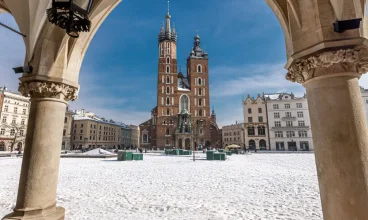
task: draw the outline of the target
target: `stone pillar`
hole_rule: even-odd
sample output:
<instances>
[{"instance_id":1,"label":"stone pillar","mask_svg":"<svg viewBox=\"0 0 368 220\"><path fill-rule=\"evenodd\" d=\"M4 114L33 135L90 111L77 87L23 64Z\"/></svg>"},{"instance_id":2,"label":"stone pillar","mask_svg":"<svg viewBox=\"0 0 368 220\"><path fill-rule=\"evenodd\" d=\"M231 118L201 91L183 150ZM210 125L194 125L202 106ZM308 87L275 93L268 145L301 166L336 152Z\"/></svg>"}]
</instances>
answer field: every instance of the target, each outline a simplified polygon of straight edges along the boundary
<instances>
[{"instance_id":1,"label":"stone pillar","mask_svg":"<svg viewBox=\"0 0 368 220\"><path fill-rule=\"evenodd\" d=\"M19 90L22 94L31 96L31 103L29 119L27 130L25 151L24 152L20 179L16 206L13 213L8 215L3 219L46 219L55 220L64 219L65 209L60 207L56 207L56 196L62 136L67 101L76 99L77 89L66 85L49 82L26 82L20 84Z\"/></svg>"},{"instance_id":2,"label":"stone pillar","mask_svg":"<svg viewBox=\"0 0 368 220\"><path fill-rule=\"evenodd\" d=\"M366 123L358 80L362 73L368 72L368 50L364 47L355 47L350 49L332 50L295 61L290 67L287 79L301 83L306 87L312 128L316 162L324 220L364 220L368 217L368 131Z\"/></svg>"}]
</instances>

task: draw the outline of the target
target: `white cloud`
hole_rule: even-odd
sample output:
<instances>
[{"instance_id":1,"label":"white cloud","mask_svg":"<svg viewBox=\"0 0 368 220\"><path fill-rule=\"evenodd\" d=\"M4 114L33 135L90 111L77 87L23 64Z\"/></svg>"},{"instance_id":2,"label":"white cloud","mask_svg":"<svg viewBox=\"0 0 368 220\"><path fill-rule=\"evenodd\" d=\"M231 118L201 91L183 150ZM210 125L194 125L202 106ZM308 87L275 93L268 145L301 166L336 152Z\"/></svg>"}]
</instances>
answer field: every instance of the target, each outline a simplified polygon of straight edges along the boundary
<instances>
[{"instance_id":1,"label":"white cloud","mask_svg":"<svg viewBox=\"0 0 368 220\"><path fill-rule=\"evenodd\" d=\"M283 64L260 64L258 65L249 65L238 67L226 68L228 67L216 67L213 71L217 76L221 74L227 78L220 77L221 79L217 80L211 85L212 91L212 95L216 97L222 97L238 95L255 94L265 92L265 93L276 92L283 92L304 93L305 89L299 84L290 82L285 79L285 75L287 71L284 69Z\"/></svg>"}]
</instances>

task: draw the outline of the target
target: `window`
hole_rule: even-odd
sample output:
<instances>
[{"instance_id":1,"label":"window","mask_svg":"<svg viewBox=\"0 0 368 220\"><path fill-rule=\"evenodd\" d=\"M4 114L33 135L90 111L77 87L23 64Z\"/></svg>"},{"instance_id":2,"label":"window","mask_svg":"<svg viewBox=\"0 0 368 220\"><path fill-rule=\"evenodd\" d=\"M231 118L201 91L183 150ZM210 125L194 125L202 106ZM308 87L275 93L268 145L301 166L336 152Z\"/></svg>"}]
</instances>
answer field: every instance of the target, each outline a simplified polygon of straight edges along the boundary
<instances>
[{"instance_id":1,"label":"window","mask_svg":"<svg viewBox=\"0 0 368 220\"><path fill-rule=\"evenodd\" d=\"M248 122L251 123L253 122L252 117L248 117Z\"/></svg>"},{"instance_id":2,"label":"window","mask_svg":"<svg viewBox=\"0 0 368 220\"><path fill-rule=\"evenodd\" d=\"M67 123L67 117L64 118L64 123Z\"/></svg>"},{"instance_id":3,"label":"window","mask_svg":"<svg viewBox=\"0 0 368 220\"><path fill-rule=\"evenodd\" d=\"M291 114L291 112L285 112L285 117L289 117L288 118L292 117Z\"/></svg>"},{"instance_id":4,"label":"window","mask_svg":"<svg viewBox=\"0 0 368 220\"><path fill-rule=\"evenodd\" d=\"M180 99L180 109L181 107L180 111L186 110L189 111L189 99L187 95L182 95Z\"/></svg>"},{"instance_id":5,"label":"window","mask_svg":"<svg viewBox=\"0 0 368 220\"><path fill-rule=\"evenodd\" d=\"M10 136L14 136L15 135L15 131L16 130L12 129L10 131Z\"/></svg>"},{"instance_id":6,"label":"window","mask_svg":"<svg viewBox=\"0 0 368 220\"><path fill-rule=\"evenodd\" d=\"M304 116L303 117L303 112L297 112L298 119L299 118L303 118Z\"/></svg>"},{"instance_id":7,"label":"window","mask_svg":"<svg viewBox=\"0 0 368 220\"><path fill-rule=\"evenodd\" d=\"M21 125L25 125L25 119L22 119L21 121Z\"/></svg>"},{"instance_id":8,"label":"window","mask_svg":"<svg viewBox=\"0 0 368 220\"><path fill-rule=\"evenodd\" d=\"M170 94L170 87L167 87L166 90L166 94Z\"/></svg>"},{"instance_id":9,"label":"window","mask_svg":"<svg viewBox=\"0 0 368 220\"><path fill-rule=\"evenodd\" d=\"M298 103L296 104L297 108L302 108L302 103Z\"/></svg>"},{"instance_id":10,"label":"window","mask_svg":"<svg viewBox=\"0 0 368 220\"><path fill-rule=\"evenodd\" d=\"M288 138L293 137L295 137L295 132L293 131L286 131L287 136Z\"/></svg>"},{"instance_id":11,"label":"window","mask_svg":"<svg viewBox=\"0 0 368 220\"><path fill-rule=\"evenodd\" d=\"M251 114L252 113L252 109L250 108L248 108L248 113Z\"/></svg>"},{"instance_id":12,"label":"window","mask_svg":"<svg viewBox=\"0 0 368 220\"><path fill-rule=\"evenodd\" d=\"M4 112L8 112L8 106L6 104L4 107Z\"/></svg>"},{"instance_id":13,"label":"window","mask_svg":"<svg viewBox=\"0 0 368 220\"><path fill-rule=\"evenodd\" d=\"M81 128L83 128L83 124L81 124Z\"/></svg>"},{"instance_id":14,"label":"window","mask_svg":"<svg viewBox=\"0 0 368 220\"><path fill-rule=\"evenodd\" d=\"M167 53L170 54L170 43L167 43Z\"/></svg>"},{"instance_id":15,"label":"window","mask_svg":"<svg viewBox=\"0 0 368 220\"><path fill-rule=\"evenodd\" d=\"M298 126L301 127L305 127L305 121L298 121Z\"/></svg>"},{"instance_id":16,"label":"window","mask_svg":"<svg viewBox=\"0 0 368 220\"><path fill-rule=\"evenodd\" d=\"M291 121L286 121L286 126L289 127L293 127L293 122Z\"/></svg>"},{"instance_id":17,"label":"window","mask_svg":"<svg viewBox=\"0 0 368 220\"><path fill-rule=\"evenodd\" d=\"M280 118L280 113L276 112L278 113L274 113L274 118Z\"/></svg>"},{"instance_id":18,"label":"window","mask_svg":"<svg viewBox=\"0 0 368 220\"><path fill-rule=\"evenodd\" d=\"M202 67L203 66L199 65L197 67L197 72L200 73L202 72Z\"/></svg>"},{"instance_id":19,"label":"window","mask_svg":"<svg viewBox=\"0 0 368 220\"><path fill-rule=\"evenodd\" d=\"M3 116L2 122L5 123L7 122L7 117L5 116Z\"/></svg>"},{"instance_id":20,"label":"window","mask_svg":"<svg viewBox=\"0 0 368 220\"><path fill-rule=\"evenodd\" d=\"M166 120L164 120L163 123L163 125L166 125Z\"/></svg>"},{"instance_id":21,"label":"window","mask_svg":"<svg viewBox=\"0 0 368 220\"><path fill-rule=\"evenodd\" d=\"M198 78L198 85L202 85L202 79L200 78Z\"/></svg>"},{"instance_id":22,"label":"window","mask_svg":"<svg viewBox=\"0 0 368 220\"><path fill-rule=\"evenodd\" d=\"M202 106L202 100L203 99L199 98L198 103L199 106Z\"/></svg>"},{"instance_id":23,"label":"window","mask_svg":"<svg viewBox=\"0 0 368 220\"><path fill-rule=\"evenodd\" d=\"M166 63L167 62L169 65L170 63L170 57L167 57Z\"/></svg>"},{"instance_id":24,"label":"window","mask_svg":"<svg viewBox=\"0 0 368 220\"><path fill-rule=\"evenodd\" d=\"M203 95L202 94L202 88L199 88L198 93L199 96Z\"/></svg>"},{"instance_id":25,"label":"window","mask_svg":"<svg viewBox=\"0 0 368 220\"><path fill-rule=\"evenodd\" d=\"M0 134L1 135L5 135L5 129L1 129Z\"/></svg>"},{"instance_id":26,"label":"window","mask_svg":"<svg viewBox=\"0 0 368 220\"><path fill-rule=\"evenodd\" d=\"M201 128L200 130L200 134L203 134L203 130Z\"/></svg>"},{"instance_id":27,"label":"window","mask_svg":"<svg viewBox=\"0 0 368 220\"><path fill-rule=\"evenodd\" d=\"M255 135L255 131L254 127L248 127L248 136L251 136Z\"/></svg>"},{"instance_id":28,"label":"window","mask_svg":"<svg viewBox=\"0 0 368 220\"><path fill-rule=\"evenodd\" d=\"M66 130L64 128L63 132L63 136L67 135L66 134Z\"/></svg>"},{"instance_id":29,"label":"window","mask_svg":"<svg viewBox=\"0 0 368 220\"><path fill-rule=\"evenodd\" d=\"M170 105L170 98L168 96L166 99L166 105Z\"/></svg>"},{"instance_id":30,"label":"window","mask_svg":"<svg viewBox=\"0 0 368 220\"><path fill-rule=\"evenodd\" d=\"M199 112L199 116L202 116L202 109L200 109Z\"/></svg>"},{"instance_id":31,"label":"window","mask_svg":"<svg viewBox=\"0 0 368 220\"><path fill-rule=\"evenodd\" d=\"M26 109L23 109L23 113L25 116L26 112Z\"/></svg>"},{"instance_id":32,"label":"window","mask_svg":"<svg viewBox=\"0 0 368 220\"><path fill-rule=\"evenodd\" d=\"M80 133L83 133L83 130L80 130Z\"/></svg>"},{"instance_id":33,"label":"window","mask_svg":"<svg viewBox=\"0 0 368 220\"><path fill-rule=\"evenodd\" d=\"M259 127L258 128L258 135L265 135L265 127L261 126Z\"/></svg>"},{"instance_id":34,"label":"window","mask_svg":"<svg viewBox=\"0 0 368 220\"><path fill-rule=\"evenodd\" d=\"M281 131L276 131L275 133L275 137L278 138L282 138L283 136L283 132Z\"/></svg>"},{"instance_id":35,"label":"window","mask_svg":"<svg viewBox=\"0 0 368 220\"><path fill-rule=\"evenodd\" d=\"M285 104L285 109L290 109L290 104Z\"/></svg>"},{"instance_id":36,"label":"window","mask_svg":"<svg viewBox=\"0 0 368 220\"><path fill-rule=\"evenodd\" d=\"M167 109L166 115L170 115L170 109Z\"/></svg>"},{"instance_id":37,"label":"window","mask_svg":"<svg viewBox=\"0 0 368 220\"><path fill-rule=\"evenodd\" d=\"M262 108L258 108L258 113L262 113Z\"/></svg>"},{"instance_id":38,"label":"window","mask_svg":"<svg viewBox=\"0 0 368 220\"><path fill-rule=\"evenodd\" d=\"M299 138L300 137L307 137L307 131L298 131Z\"/></svg>"},{"instance_id":39,"label":"window","mask_svg":"<svg viewBox=\"0 0 368 220\"><path fill-rule=\"evenodd\" d=\"M93 125L91 123L90 128L93 128Z\"/></svg>"},{"instance_id":40,"label":"window","mask_svg":"<svg viewBox=\"0 0 368 220\"><path fill-rule=\"evenodd\" d=\"M148 135L147 134L143 134L143 143L148 143Z\"/></svg>"},{"instance_id":41,"label":"window","mask_svg":"<svg viewBox=\"0 0 368 220\"><path fill-rule=\"evenodd\" d=\"M263 122L263 116L259 116L258 118L258 122Z\"/></svg>"},{"instance_id":42,"label":"window","mask_svg":"<svg viewBox=\"0 0 368 220\"><path fill-rule=\"evenodd\" d=\"M17 113L18 108L16 107L14 107L14 113Z\"/></svg>"},{"instance_id":43,"label":"window","mask_svg":"<svg viewBox=\"0 0 368 220\"><path fill-rule=\"evenodd\" d=\"M166 135L170 135L170 132L168 127L166 130Z\"/></svg>"},{"instance_id":44,"label":"window","mask_svg":"<svg viewBox=\"0 0 368 220\"><path fill-rule=\"evenodd\" d=\"M16 118L13 118L12 120L12 124L16 124Z\"/></svg>"},{"instance_id":45,"label":"window","mask_svg":"<svg viewBox=\"0 0 368 220\"><path fill-rule=\"evenodd\" d=\"M281 127L281 122L279 121L275 121L275 127Z\"/></svg>"},{"instance_id":46,"label":"window","mask_svg":"<svg viewBox=\"0 0 368 220\"><path fill-rule=\"evenodd\" d=\"M277 104L273 104L273 109L279 109L279 105Z\"/></svg>"},{"instance_id":47,"label":"window","mask_svg":"<svg viewBox=\"0 0 368 220\"><path fill-rule=\"evenodd\" d=\"M169 84L170 84L170 77L168 75L166 78L166 83Z\"/></svg>"}]
</instances>

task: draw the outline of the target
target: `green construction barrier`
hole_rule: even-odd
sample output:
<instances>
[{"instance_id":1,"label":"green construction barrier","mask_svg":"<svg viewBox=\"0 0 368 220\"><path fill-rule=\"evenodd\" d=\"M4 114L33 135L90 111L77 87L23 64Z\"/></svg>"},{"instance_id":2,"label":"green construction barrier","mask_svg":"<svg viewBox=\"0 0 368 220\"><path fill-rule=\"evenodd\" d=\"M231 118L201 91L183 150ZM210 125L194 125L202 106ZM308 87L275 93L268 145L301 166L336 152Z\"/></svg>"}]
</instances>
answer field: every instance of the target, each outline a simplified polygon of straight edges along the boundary
<instances>
[{"instance_id":1,"label":"green construction barrier","mask_svg":"<svg viewBox=\"0 0 368 220\"><path fill-rule=\"evenodd\" d=\"M133 153L133 157L132 155L133 160L143 160L143 154L137 153Z\"/></svg>"},{"instance_id":2,"label":"green construction barrier","mask_svg":"<svg viewBox=\"0 0 368 220\"><path fill-rule=\"evenodd\" d=\"M214 151L207 151L206 154L206 159L209 160L214 160Z\"/></svg>"},{"instance_id":3,"label":"green construction barrier","mask_svg":"<svg viewBox=\"0 0 368 220\"><path fill-rule=\"evenodd\" d=\"M176 149L172 151L173 155L180 155L180 150L178 149Z\"/></svg>"},{"instance_id":4,"label":"green construction barrier","mask_svg":"<svg viewBox=\"0 0 368 220\"><path fill-rule=\"evenodd\" d=\"M179 149L179 155L184 155L184 150L183 149Z\"/></svg>"},{"instance_id":5,"label":"green construction barrier","mask_svg":"<svg viewBox=\"0 0 368 220\"><path fill-rule=\"evenodd\" d=\"M226 159L226 154L224 153L214 153L214 160L216 160L225 161Z\"/></svg>"},{"instance_id":6,"label":"green construction barrier","mask_svg":"<svg viewBox=\"0 0 368 220\"><path fill-rule=\"evenodd\" d=\"M225 151L223 149L219 149L218 152L223 153Z\"/></svg>"},{"instance_id":7,"label":"green construction barrier","mask_svg":"<svg viewBox=\"0 0 368 220\"><path fill-rule=\"evenodd\" d=\"M118 160L121 161L131 161L133 159L132 152L128 151L119 151L118 154Z\"/></svg>"},{"instance_id":8,"label":"green construction barrier","mask_svg":"<svg viewBox=\"0 0 368 220\"><path fill-rule=\"evenodd\" d=\"M230 151L225 151L226 155L231 156L232 154L232 152Z\"/></svg>"}]
</instances>

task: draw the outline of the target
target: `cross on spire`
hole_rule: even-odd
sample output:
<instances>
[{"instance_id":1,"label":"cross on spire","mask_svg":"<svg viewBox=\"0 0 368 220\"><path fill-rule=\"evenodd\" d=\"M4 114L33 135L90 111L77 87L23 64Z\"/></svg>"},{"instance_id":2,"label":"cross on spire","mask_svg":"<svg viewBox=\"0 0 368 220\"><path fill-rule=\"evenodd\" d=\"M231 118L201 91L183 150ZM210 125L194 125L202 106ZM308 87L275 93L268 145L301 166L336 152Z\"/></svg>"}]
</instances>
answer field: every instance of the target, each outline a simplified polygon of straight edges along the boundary
<instances>
[{"instance_id":1,"label":"cross on spire","mask_svg":"<svg viewBox=\"0 0 368 220\"><path fill-rule=\"evenodd\" d=\"M170 8L170 0L168 0L168 11L167 12L169 16Z\"/></svg>"}]
</instances>

